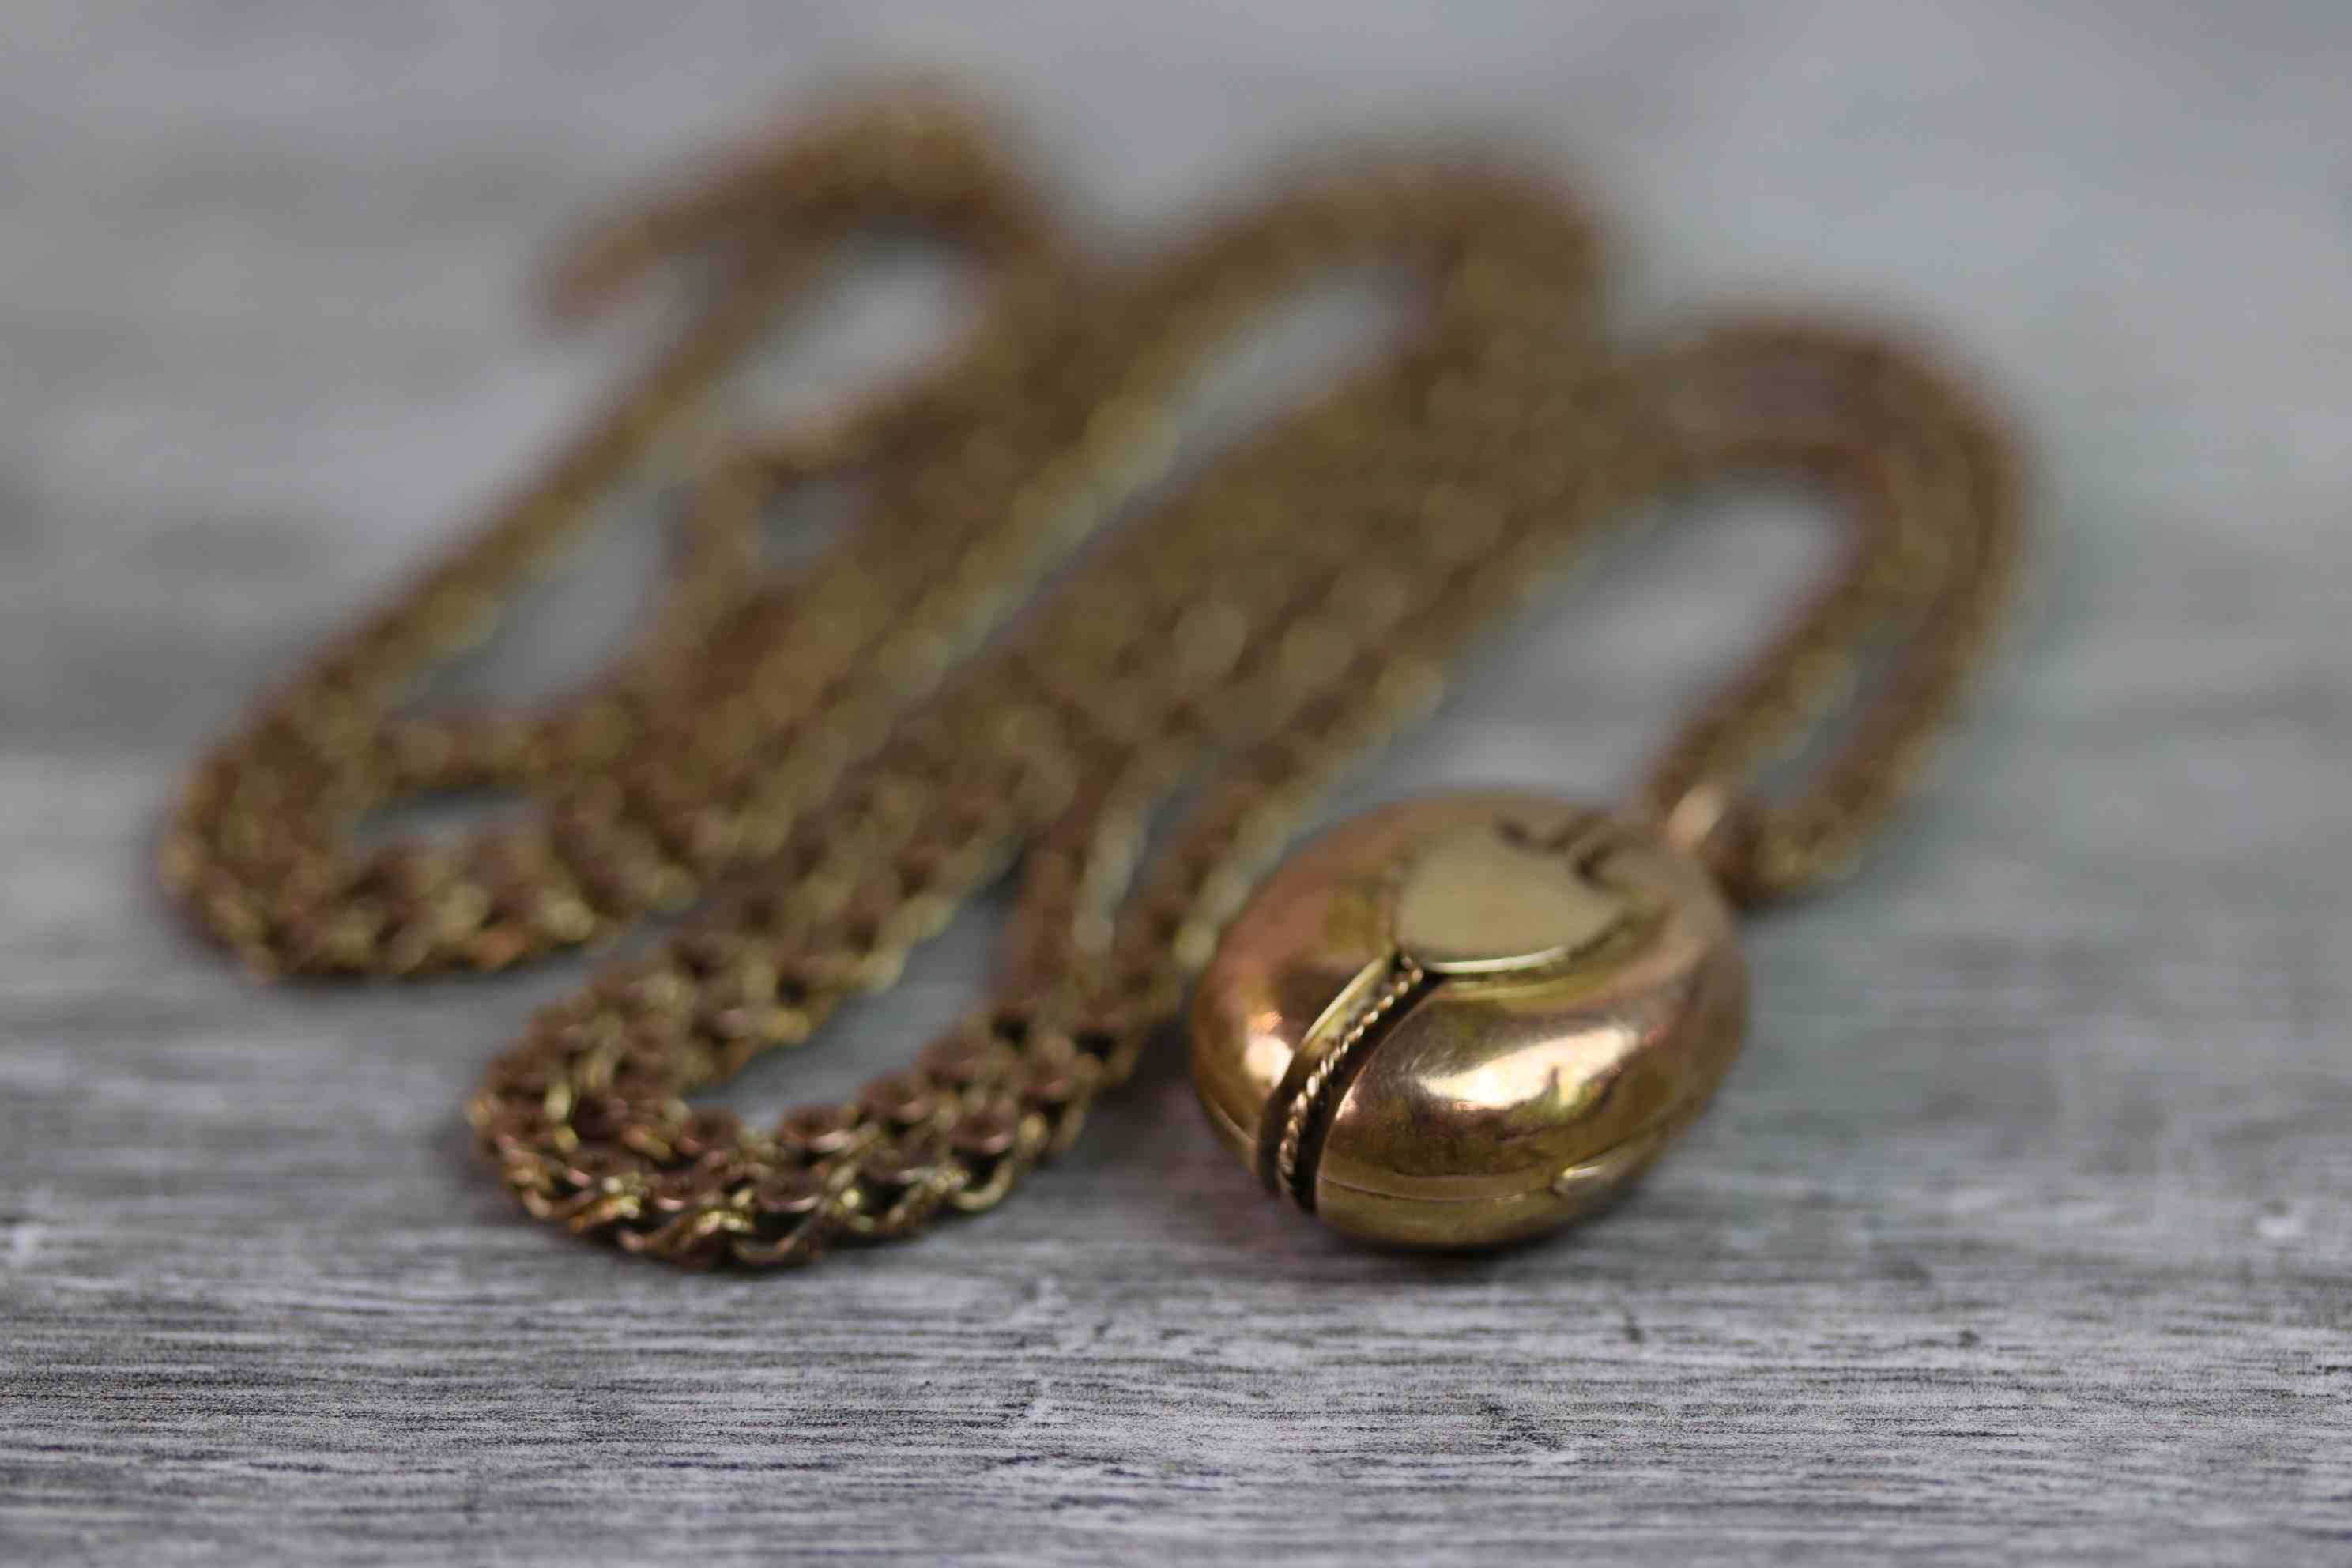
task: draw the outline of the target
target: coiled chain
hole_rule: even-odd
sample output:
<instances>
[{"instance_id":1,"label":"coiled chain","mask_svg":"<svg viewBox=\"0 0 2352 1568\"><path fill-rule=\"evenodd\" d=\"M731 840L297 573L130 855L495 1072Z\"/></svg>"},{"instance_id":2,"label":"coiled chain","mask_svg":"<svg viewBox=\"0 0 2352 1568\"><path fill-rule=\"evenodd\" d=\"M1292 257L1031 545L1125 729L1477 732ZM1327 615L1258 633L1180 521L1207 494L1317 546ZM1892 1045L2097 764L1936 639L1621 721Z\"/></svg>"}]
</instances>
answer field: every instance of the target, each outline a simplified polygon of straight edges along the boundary
<instances>
[{"instance_id":1,"label":"coiled chain","mask_svg":"<svg viewBox=\"0 0 2352 1568\"><path fill-rule=\"evenodd\" d=\"M963 108L920 93L898 96L753 152L677 198L594 232L556 277L558 302L584 309L671 252L712 251L721 277L680 339L470 539L314 660L194 770L163 850L164 877L206 931L263 975L348 976L498 969L601 937L724 885L679 931L533 1018L467 1106L484 1147L527 1210L580 1234L678 1263L798 1264L836 1241L907 1236L941 1212L987 1209L1076 1134L1095 1098L1124 1079L1255 880L1341 775L1427 711L1479 636L1550 593L1621 522L1728 472L1797 474L1855 520L1850 554L1739 679L1689 721L1652 770L1638 799L1748 904L1807 891L1840 872L1901 795L1980 653L2018 557L2017 483L2005 443L1968 395L1917 357L1861 331L1789 320L1726 321L1638 357L1609 353L1596 335L1594 242L1585 216L1542 184L1475 161L1379 162L1305 177L1145 269L1080 268L1055 249L1034 200ZM957 237L986 268L991 291L970 345L940 374L796 437L702 454L675 574L636 643L586 690L537 712L425 717L403 709L420 679L471 646L623 475L709 422L713 390L854 239L907 222ZM1166 468L1174 409L1233 336L1302 285L1357 261L1402 266L1427 300L1411 341L1081 555L1079 546ZM770 1048L804 1042L845 997L883 989L971 893L1017 866L1019 894L992 996L902 1070L763 1127L688 1101ZM879 477L864 517L829 555L788 576L759 570L761 511L793 483L852 466ZM359 847L357 825L404 798L488 787L526 794L533 812L461 843ZM1802 784L1768 801L1748 787L1760 765L1846 713ZM1180 792L1194 804L1163 834L1154 819ZM1853 700L1874 650L1891 671Z\"/></svg>"}]
</instances>

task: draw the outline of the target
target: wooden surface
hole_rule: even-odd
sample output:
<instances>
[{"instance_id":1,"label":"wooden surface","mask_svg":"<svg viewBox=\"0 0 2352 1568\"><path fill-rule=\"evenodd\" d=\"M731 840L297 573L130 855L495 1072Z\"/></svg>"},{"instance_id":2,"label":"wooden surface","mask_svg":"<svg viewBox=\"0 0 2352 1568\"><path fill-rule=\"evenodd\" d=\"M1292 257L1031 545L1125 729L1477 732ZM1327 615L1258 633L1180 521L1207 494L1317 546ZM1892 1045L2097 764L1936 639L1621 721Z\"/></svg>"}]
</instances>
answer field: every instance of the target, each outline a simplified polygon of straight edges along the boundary
<instances>
[{"instance_id":1,"label":"wooden surface","mask_svg":"<svg viewBox=\"0 0 2352 1568\"><path fill-rule=\"evenodd\" d=\"M2352 1559L2352 1058L2347 1042L2352 751L2352 199L2343 180L2347 14L2326 4L2233 13L2226 36L2147 6L1727 6L1726 14L1504 6L1214 18L1188 7L1050 5L996 29L953 7L179 6L114 15L26 0L0 52L0 1558L28 1562L756 1562L795 1554L1005 1561L1919 1561L2315 1562ZM2038 434L2053 545L2041 611L1929 805L1848 891L1755 927L1758 1024L1717 1109L1628 1208L1555 1246L1435 1262L1345 1247L1263 1199L1212 1142L1170 1053L1002 1214L787 1279L692 1279L569 1244L517 1218L469 1156L454 1106L487 1053L576 972L417 992L261 992L185 942L149 887L146 847L175 772L198 741L564 423L614 348L533 340L510 308L526 258L561 220L689 150L790 79L902 52L977 61L1025 99L1074 204L1128 225L1164 213L1302 129L1480 116L1598 174L1622 213L1640 312L1760 284L1864 293L1931 317L1988 369ZM1477 779L1604 789L1806 562L1807 530L1777 510L1644 556L1525 637L1365 793ZM851 1082L952 1009L986 942L967 921L899 996L864 1010L815 1055L761 1071L743 1104Z\"/></svg>"}]
</instances>

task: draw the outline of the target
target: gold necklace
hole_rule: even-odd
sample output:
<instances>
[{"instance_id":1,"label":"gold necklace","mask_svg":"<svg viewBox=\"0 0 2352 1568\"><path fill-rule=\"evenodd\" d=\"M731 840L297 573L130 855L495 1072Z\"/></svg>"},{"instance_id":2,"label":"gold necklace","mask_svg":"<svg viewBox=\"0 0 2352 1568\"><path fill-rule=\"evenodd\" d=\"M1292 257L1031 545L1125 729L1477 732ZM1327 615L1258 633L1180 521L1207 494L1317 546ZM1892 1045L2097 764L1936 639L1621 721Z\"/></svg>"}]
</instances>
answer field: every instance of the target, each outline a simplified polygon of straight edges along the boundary
<instances>
[{"instance_id":1,"label":"gold necklace","mask_svg":"<svg viewBox=\"0 0 2352 1568\"><path fill-rule=\"evenodd\" d=\"M1381 162L1300 180L1143 270L1073 267L975 119L941 99L900 95L759 150L684 194L597 232L561 277L565 300L590 304L668 253L706 248L726 268L699 317L585 432L463 544L325 651L194 769L163 853L163 875L205 930L260 974L337 976L497 969L593 940L726 884L679 931L535 1016L466 1108L504 1181L534 1216L680 1264L786 1265L1001 1202L1178 1014L1194 972L1193 1069L1213 1120L1269 1186L1352 1233L1452 1246L1507 1238L1574 1219L1621 1191L1703 1103L1739 1042L1745 987L1728 910L1806 892L1839 874L1887 815L1981 654L2019 555L2018 487L2007 446L1972 399L1920 358L1857 330L1788 320L1721 321L1639 356L1598 342L1591 228L1554 191L1477 161ZM1619 815L1523 795L1450 797L1363 818L1265 874L1339 777L1424 713L1483 633L1541 598L1633 511L1727 472L1800 475L1859 524L1851 555L1738 680L1687 721ZM706 460L674 579L633 648L585 692L539 711L427 718L398 709L418 680L483 637L503 605L633 464L707 418L713 388L832 259L877 225L911 221L961 238L992 281L973 343L947 371L802 437ZM1228 336L1304 281L1367 259L1410 269L1430 300L1415 338L1084 558L1033 607L1040 580L1166 465L1170 408ZM772 1047L802 1043L845 996L882 989L968 895L1015 866L1021 890L990 997L902 1070L763 1128L686 1101ZM759 509L796 481L854 464L881 475L862 525L814 566L777 581L757 570ZM357 847L359 821L404 798L484 787L524 793L536 813L460 844ZM1751 784L1765 760L1843 719L1801 782L1768 801ZM1164 831L1152 820L1181 791L1194 803ZM1870 653L1885 670L1853 696Z\"/></svg>"}]
</instances>

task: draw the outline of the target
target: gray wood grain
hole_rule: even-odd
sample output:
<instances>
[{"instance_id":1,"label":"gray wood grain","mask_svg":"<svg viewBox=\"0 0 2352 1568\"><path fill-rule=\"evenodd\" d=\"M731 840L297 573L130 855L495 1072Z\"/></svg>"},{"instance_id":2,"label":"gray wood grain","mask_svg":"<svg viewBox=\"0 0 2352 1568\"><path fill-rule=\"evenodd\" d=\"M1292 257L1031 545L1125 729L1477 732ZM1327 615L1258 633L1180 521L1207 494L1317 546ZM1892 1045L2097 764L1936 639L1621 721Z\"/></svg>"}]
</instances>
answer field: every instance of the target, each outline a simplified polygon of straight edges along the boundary
<instances>
[{"instance_id":1,"label":"gray wood grain","mask_svg":"<svg viewBox=\"0 0 2352 1568\"><path fill-rule=\"evenodd\" d=\"M992 1561L1853 1561L2323 1562L2352 1558L2352 1061L2347 1056L2352 502L2352 14L2329 4L2207 10L2084 5L1203 8L1054 3L998 22L950 5L97 7L18 0L0 57L0 1552L20 1562L757 1561L796 1555ZM1033 104L1044 149L1084 211L1145 225L1307 130L1485 121L1599 176L1625 218L1630 316L1760 287L1860 294L1933 319L1985 365L2037 433L2053 547L2041 615L1927 805L1850 890L1755 927L1758 1028L1716 1111L1628 1208L1555 1246L1439 1262L1349 1248L1263 1200L1212 1142L1167 1052L1065 1161L998 1215L786 1279L689 1279L568 1244L518 1220L469 1158L453 1108L488 1051L577 972L415 992L258 992L188 944L151 892L143 856L175 771L205 733L565 422L616 350L534 340L510 307L526 258L562 219L677 158L788 83L905 55L971 61ZM1795 519L1751 507L1546 619L1361 793L1494 778L1606 789L1805 561ZM851 1081L951 1010L985 950L971 921L832 1043L758 1075L746 1105ZM557 626L608 623L612 596L573 601Z\"/></svg>"}]
</instances>

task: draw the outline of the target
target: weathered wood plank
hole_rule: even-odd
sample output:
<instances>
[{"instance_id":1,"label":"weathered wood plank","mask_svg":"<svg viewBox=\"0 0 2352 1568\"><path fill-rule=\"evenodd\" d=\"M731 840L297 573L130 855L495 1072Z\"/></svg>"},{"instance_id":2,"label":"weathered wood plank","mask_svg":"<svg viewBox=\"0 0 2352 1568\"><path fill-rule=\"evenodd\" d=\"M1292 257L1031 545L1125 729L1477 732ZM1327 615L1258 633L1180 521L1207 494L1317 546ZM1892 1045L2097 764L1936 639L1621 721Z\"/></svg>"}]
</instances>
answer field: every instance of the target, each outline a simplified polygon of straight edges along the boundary
<instances>
[{"instance_id":1,"label":"weathered wood plank","mask_svg":"<svg viewBox=\"0 0 2352 1568\"><path fill-rule=\"evenodd\" d=\"M517 1220L469 1157L454 1105L488 1050L571 973L410 993L257 992L184 941L146 882L145 839L184 756L259 683L562 424L603 357L529 342L507 306L529 248L554 225L759 101L774 61L839 63L900 36L864 7L631 7L176 8L170 22L25 1L0 66L0 1551L27 1561L761 1560L788 1553L1011 1561L1393 1559L2322 1561L2352 1552L2352 1061L2347 1061L2352 548L2352 223L2336 153L2352 127L2341 7L2279 6L2219 35L2124 7L1742 7L1717 20L1454 7L1442 34L1360 21L1268 33L1168 7L1051 6L999 36L939 6L932 33L1031 93L1063 169L1102 211L1149 216L1303 125L1371 122L1439 91L1607 174L1635 211L1645 301L1668 306L1753 278L1891 298L1963 333L2033 420L2048 461L2054 564L2042 616L1935 799L1853 889L1757 928L1758 1036L1714 1113L1629 1208L1554 1247L1439 1262L1348 1248L1263 1200L1213 1143L1166 1052L1071 1156L998 1215L789 1279L688 1279L563 1243ZM1536 627L1366 793L1489 777L1609 787L1800 554L1787 520L1633 561L1604 595ZM833 1045L759 1075L746 1103L848 1081L956 1005L987 934L971 921Z\"/></svg>"}]
</instances>

